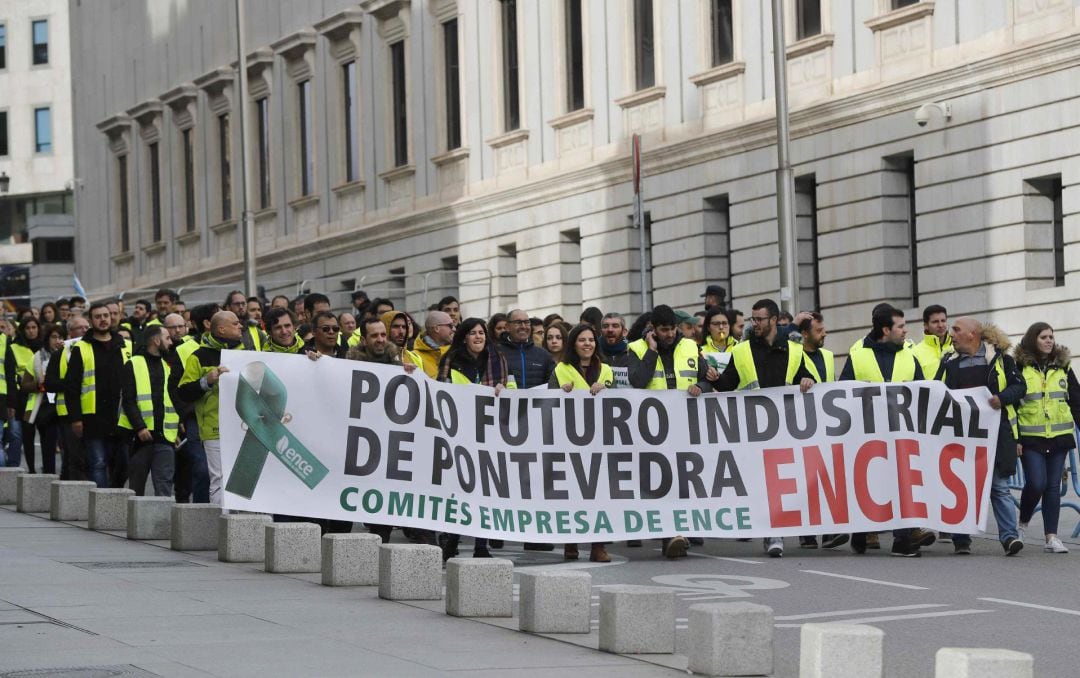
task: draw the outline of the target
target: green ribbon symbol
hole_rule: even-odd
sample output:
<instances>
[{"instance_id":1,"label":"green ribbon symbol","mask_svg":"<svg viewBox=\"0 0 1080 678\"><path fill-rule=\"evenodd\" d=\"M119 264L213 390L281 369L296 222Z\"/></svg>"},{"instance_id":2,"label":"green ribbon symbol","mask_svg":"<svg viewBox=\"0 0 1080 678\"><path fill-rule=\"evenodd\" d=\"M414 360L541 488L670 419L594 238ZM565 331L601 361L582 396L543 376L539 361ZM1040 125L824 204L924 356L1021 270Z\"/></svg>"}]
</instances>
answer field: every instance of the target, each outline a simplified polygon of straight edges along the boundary
<instances>
[{"instance_id":1,"label":"green ribbon symbol","mask_svg":"<svg viewBox=\"0 0 1080 678\"><path fill-rule=\"evenodd\" d=\"M264 362L251 362L241 371L236 394L236 409L247 430L225 488L229 492L248 498L252 497L269 453L273 454L310 489L314 489L330 471L285 426L289 419L285 412L287 390L284 384Z\"/></svg>"}]
</instances>

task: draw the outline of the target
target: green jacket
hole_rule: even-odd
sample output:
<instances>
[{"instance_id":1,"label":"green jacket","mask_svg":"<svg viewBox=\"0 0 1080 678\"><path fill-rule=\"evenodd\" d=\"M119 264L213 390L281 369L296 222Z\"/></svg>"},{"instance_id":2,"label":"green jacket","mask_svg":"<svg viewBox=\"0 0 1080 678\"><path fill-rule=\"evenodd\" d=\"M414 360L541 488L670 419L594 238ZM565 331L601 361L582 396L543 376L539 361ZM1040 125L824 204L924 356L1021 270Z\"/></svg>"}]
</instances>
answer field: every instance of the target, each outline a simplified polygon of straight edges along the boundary
<instances>
[{"instance_id":1,"label":"green jacket","mask_svg":"<svg viewBox=\"0 0 1080 678\"><path fill-rule=\"evenodd\" d=\"M188 356L184 362L184 370L178 386L178 398L193 404L201 440L216 440L220 439L218 406L219 400L219 391L217 381L212 385L207 384L205 378L210 371L220 365L221 350L226 348L241 349L243 344L228 346L216 339L208 331L203 336L197 349Z\"/></svg>"}]
</instances>

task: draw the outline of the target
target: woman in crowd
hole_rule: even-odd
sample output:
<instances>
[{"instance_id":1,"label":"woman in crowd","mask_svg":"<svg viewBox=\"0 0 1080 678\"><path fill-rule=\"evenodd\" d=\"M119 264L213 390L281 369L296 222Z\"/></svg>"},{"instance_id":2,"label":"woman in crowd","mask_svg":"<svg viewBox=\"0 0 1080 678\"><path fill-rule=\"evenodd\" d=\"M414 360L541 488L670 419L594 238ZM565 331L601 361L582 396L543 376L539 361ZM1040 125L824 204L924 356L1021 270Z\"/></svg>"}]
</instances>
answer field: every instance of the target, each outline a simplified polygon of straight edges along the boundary
<instances>
[{"instance_id":1,"label":"woman in crowd","mask_svg":"<svg viewBox=\"0 0 1080 678\"><path fill-rule=\"evenodd\" d=\"M25 429L35 429L41 443L43 473L56 473L56 458L59 429L56 417L55 396L44 391L44 378L52 355L62 347L64 339L60 324L45 324L40 333L43 337L42 345L33 358L34 391L29 394L26 406L26 417Z\"/></svg>"},{"instance_id":2,"label":"woman in crowd","mask_svg":"<svg viewBox=\"0 0 1080 678\"><path fill-rule=\"evenodd\" d=\"M728 353L737 343L736 339L730 335L730 323L724 310L718 306L714 306L707 311L703 321L704 337L702 344L702 352Z\"/></svg>"},{"instance_id":3,"label":"woman in crowd","mask_svg":"<svg viewBox=\"0 0 1080 678\"><path fill-rule=\"evenodd\" d=\"M563 357L559 360L549 383L549 387L562 389L567 392L575 390L587 390L594 396L615 382L610 366L602 362L598 354L598 343L595 329L589 324L580 324L571 330L566 340L566 349ZM610 558L603 543L597 541L591 545L590 562L609 562ZM565 544L564 549L564 558L568 560L577 560L579 556L577 544Z\"/></svg>"},{"instance_id":4,"label":"woman in crowd","mask_svg":"<svg viewBox=\"0 0 1080 678\"><path fill-rule=\"evenodd\" d=\"M557 363L562 360L563 354L567 347L567 338L570 331L569 325L562 321L555 321L546 327L543 348L549 352Z\"/></svg>"},{"instance_id":5,"label":"woman in crowd","mask_svg":"<svg viewBox=\"0 0 1080 678\"><path fill-rule=\"evenodd\" d=\"M1041 500L1045 541L1044 550L1053 553L1068 553L1057 534L1060 509L1060 482L1067 454L1077 445L1073 429L1080 421L1080 384L1071 368L1068 348L1056 344L1053 330L1047 323L1037 322L1030 326L1014 353L1017 366L1021 371L1027 386L1027 393L1017 412L1019 435L1018 450L1025 477L1025 485L1022 491L1019 520L1020 539L1024 540L1025 530Z\"/></svg>"},{"instance_id":6,"label":"woman in crowd","mask_svg":"<svg viewBox=\"0 0 1080 678\"><path fill-rule=\"evenodd\" d=\"M59 313L56 304L52 302L45 302L41 307L39 314L39 320L44 324L53 324L58 322L58 315Z\"/></svg>"},{"instance_id":7,"label":"woman in crowd","mask_svg":"<svg viewBox=\"0 0 1080 678\"><path fill-rule=\"evenodd\" d=\"M29 473L36 473L34 440L34 427L25 423L24 416L29 395L37 391L37 382L34 370L34 356L42 346L40 322L27 311L22 317L5 359L5 377L7 382L8 398L9 443L7 449L8 466L17 466L22 455L26 457L27 469Z\"/></svg>"},{"instance_id":8,"label":"woman in crowd","mask_svg":"<svg viewBox=\"0 0 1080 678\"><path fill-rule=\"evenodd\" d=\"M487 334L492 342L497 343L501 340L503 335L509 330L508 323L509 316L504 313L497 313L492 315L487 324Z\"/></svg>"},{"instance_id":9,"label":"woman in crowd","mask_svg":"<svg viewBox=\"0 0 1080 678\"><path fill-rule=\"evenodd\" d=\"M478 318L469 318L458 325L450 346L445 355L440 359L437 375L437 381L458 384L470 384L494 388L495 394L499 395L506 386L507 366L505 360L488 337L484 321ZM459 535L445 534L440 538L444 562L458 554ZM487 539L475 538L473 558L491 558Z\"/></svg>"}]
</instances>

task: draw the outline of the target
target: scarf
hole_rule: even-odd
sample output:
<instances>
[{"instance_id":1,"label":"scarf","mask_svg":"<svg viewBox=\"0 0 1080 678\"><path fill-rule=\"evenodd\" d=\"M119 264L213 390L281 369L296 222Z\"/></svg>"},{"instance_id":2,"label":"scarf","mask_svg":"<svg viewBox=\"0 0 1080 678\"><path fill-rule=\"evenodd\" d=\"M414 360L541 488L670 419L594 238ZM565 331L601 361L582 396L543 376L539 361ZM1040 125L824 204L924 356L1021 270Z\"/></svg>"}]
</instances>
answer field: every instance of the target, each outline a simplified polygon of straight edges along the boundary
<instances>
[{"instance_id":1,"label":"scarf","mask_svg":"<svg viewBox=\"0 0 1080 678\"><path fill-rule=\"evenodd\" d=\"M611 357L620 356L626 353L628 349L628 343L625 338L614 344L609 347L605 341L600 341L600 348L602 353L606 356Z\"/></svg>"},{"instance_id":2,"label":"scarf","mask_svg":"<svg viewBox=\"0 0 1080 678\"><path fill-rule=\"evenodd\" d=\"M201 341L201 345L207 347L219 350L231 349L235 349L243 343L239 340L220 340L216 338L209 332L203 334Z\"/></svg>"},{"instance_id":3,"label":"scarf","mask_svg":"<svg viewBox=\"0 0 1080 678\"><path fill-rule=\"evenodd\" d=\"M456 347L447 352L440 361L436 380L443 382L450 382L450 369L455 369L471 377L469 372L479 372L479 380L473 382L483 385L493 387L498 384L505 385L507 370L505 360L492 342L488 342L483 352L474 359L464 347Z\"/></svg>"}]
</instances>

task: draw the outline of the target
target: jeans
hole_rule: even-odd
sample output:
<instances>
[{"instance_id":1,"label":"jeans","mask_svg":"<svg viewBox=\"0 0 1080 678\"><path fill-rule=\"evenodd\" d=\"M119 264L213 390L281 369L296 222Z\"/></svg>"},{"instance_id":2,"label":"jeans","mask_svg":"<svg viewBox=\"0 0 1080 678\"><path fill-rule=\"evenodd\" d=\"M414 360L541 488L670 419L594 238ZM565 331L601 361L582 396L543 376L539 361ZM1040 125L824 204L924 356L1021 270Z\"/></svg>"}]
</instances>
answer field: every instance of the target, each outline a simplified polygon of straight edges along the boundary
<instances>
[{"instance_id":1,"label":"jeans","mask_svg":"<svg viewBox=\"0 0 1080 678\"><path fill-rule=\"evenodd\" d=\"M1021 495L1020 514L1020 522L1027 523L1031 520L1038 504L1042 501L1042 514L1045 534L1057 534L1060 510L1060 481L1069 450L1054 450L1047 452L1025 447L1020 459L1025 475L1025 484Z\"/></svg>"},{"instance_id":2,"label":"jeans","mask_svg":"<svg viewBox=\"0 0 1080 678\"><path fill-rule=\"evenodd\" d=\"M113 465L116 452L115 440L111 438L89 438L84 436L81 441L82 447L86 455L89 479L96 483L99 488L109 488L109 467Z\"/></svg>"},{"instance_id":3,"label":"jeans","mask_svg":"<svg viewBox=\"0 0 1080 678\"><path fill-rule=\"evenodd\" d=\"M39 434L39 438L41 443L42 455L42 469L44 473L51 474L56 472L56 454L59 433L55 419L44 425L34 425Z\"/></svg>"},{"instance_id":4,"label":"jeans","mask_svg":"<svg viewBox=\"0 0 1080 678\"><path fill-rule=\"evenodd\" d=\"M86 456L86 452L81 439L76 437L72 431L70 424L66 419L61 419L58 425L61 442L62 457L61 470L61 480L90 480Z\"/></svg>"},{"instance_id":5,"label":"jeans","mask_svg":"<svg viewBox=\"0 0 1080 678\"><path fill-rule=\"evenodd\" d=\"M990 501L999 533L998 538L1001 543L1005 544L1019 537L1016 510L1012 495L1008 485L1008 478L998 475L995 471L992 483ZM971 545L971 535L953 534L953 540L954 546Z\"/></svg>"},{"instance_id":6,"label":"jeans","mask_svg":"<svg viewBox=\"0 0 1080 678\"><path fill-rule=\"evenodd\" d=\"M10 467L17 467L21 465L23 448L23 422L16 416L9 419L7 423L8 435L6 441L6 451L7 461L6 465ZM34 469L30 469L31 474Z\"/></svg>"},{"instance_id":7,"label":"jeans","mask_svg":"<svg viewBox=\"0 0 1080 678\"><path fill-rule=\"evenodd\" d=\"M130 486L137 496L143 496L146 484L147 475L151 475L154 488L154 495L160 497L171 497L173 492L174 454L172 445L157 442L145 443L138 441L134 445L128 466Z\"/></svg>"},{"instance_id":8,"label":"jeans","mask_svg":"<svg viewBox=\"0 0 1080 678\"><path fill-rule=\"evenodd\" d=\"M186 441L177 451L176 485L177 501L185 503L189 499L195 503L210 503L210 480L206 454L195 417L191 416L183 421Z\"/></svg>"}]
</instances>

